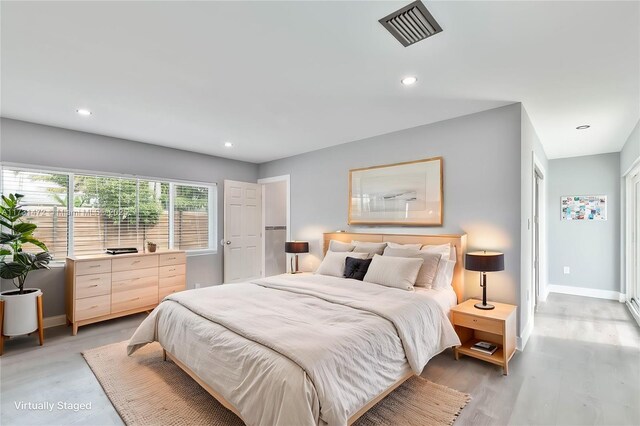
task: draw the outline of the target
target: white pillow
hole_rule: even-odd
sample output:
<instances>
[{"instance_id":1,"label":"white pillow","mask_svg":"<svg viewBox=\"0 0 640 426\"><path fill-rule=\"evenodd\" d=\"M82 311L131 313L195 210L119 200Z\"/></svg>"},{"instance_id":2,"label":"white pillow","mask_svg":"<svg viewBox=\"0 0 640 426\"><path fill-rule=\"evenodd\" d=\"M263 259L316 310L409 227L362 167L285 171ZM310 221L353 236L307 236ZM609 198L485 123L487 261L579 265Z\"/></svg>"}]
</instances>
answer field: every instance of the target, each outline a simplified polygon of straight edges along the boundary
<instances>
[{"instance_id":1,"label":"white pillow","mask_svg":"<svg viewBox=\"0 0 640 426\"><path fill-rule=\"evenodd\" d=\"M401 244L390 242L388 242L387 245L389 248L396 249L407 249L420 250L422 246L422 244Z\"/></svg>"},{"instance_id":2,"label":"white pillow","mask_svg":"<svg viewBox=\"0 0 640 426\"><path fill-rule=\"evenodd\" d=\"M413 257L411 258L421 257L424 261L424 262L419 272L414 286L432 288L433 284L438 272L439 266L441 262L441 255L437 253L432 253L424 251L407 249L396 249L389 247L387 247L384 252L384 256L399 257Z\"/></svg>"},{"instance_id":3,"label":"white pillow","mask_svg":"<svg viewBox=\"0 0 640 426\"><path fill-rule=\"evenodd\" d=\"M452 260L447 260L441 259L439 266L438 271L432 285L432 289L441 289L448 288L450 285L451 287L456 261Z\"/></svg>"},{"instance_id":4,"label":"white pillow","mask_svg":"<svg viewBox=\"0 0 640 426\"><path fill-rule=\"evenodd\" d=\"M375 255L363 280L363 281L406 290L412 290L424 260L420 258L396 257Z\"/></svg>"},{"instance_id":5,"label":"white pillow","mask_svg":"<svg viewBox=\"0 0 640 426\"><path fill-rule=\"evenodd\" d=\"M354 252L377 254L382 255L387 244L388 243L374 243L368 242L352 241L351 244L355 245Z\"/></svg>"},{"instance_id":6,"label":"white pillow","mask_svg":"<svg viewBox=\"0 0 640 426\"><path fill-rule=\"evenodd\" d=\"M316 274L332 276L343 278L344 274L346 259L347 257L351 257L359 259L366 259L369 255L366 253L338 252L328 251L325 256L322 262L316 271Z\"/></svg>"},{"instance_id":7,"label":"white pillow","mask_svg":"<svg viewBox=\"0 0 640 426\"><path fill-rule=\"evenodd\" d=\"M342 242L335 240L330 240L329 249L327 250L334 252L352 252L355 246L351 244Z\"/></svg>"},{"instance_id":8,"label":"white pillow","mask_svg":"<svg viewBox=\"0 0 640 426\"><path fill-rule=\"evenodd\" d=\"M426 245L422 247L421 251L423 251L431 253L436 253L440 254L443 258L444 259L450 259L451 255L451 245L448 243L440 245Z\"/></svg>"}]
</instances>

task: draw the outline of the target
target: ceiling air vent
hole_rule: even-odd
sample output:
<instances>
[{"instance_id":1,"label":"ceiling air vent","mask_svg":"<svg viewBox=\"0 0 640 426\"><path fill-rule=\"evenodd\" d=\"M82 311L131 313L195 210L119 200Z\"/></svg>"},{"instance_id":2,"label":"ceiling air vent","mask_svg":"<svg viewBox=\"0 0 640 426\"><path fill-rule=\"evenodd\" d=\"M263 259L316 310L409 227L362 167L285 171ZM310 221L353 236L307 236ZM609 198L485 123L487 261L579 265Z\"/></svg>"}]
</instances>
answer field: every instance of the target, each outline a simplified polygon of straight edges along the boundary
<instances>
[{"instance_id":1,"label":"ceiling air vent","mask_svg":"<svg viewBox=\"0 0 640 426\"><path fill-rule=\"evenodd\" d=\"M378 21L405 47L406 47L425 39L443 30L421 1L418 0L387 16Z\"/></svg>"}]
</instances>

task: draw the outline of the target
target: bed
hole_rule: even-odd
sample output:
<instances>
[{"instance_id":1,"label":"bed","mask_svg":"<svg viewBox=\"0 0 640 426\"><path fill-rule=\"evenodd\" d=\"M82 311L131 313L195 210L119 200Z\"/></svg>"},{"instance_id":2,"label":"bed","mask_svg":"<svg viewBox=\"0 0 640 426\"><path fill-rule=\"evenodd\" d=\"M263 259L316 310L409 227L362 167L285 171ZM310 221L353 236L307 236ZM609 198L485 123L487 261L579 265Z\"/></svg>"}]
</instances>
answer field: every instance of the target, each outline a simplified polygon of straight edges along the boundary
<instances>
[{"instance_id":1,"label":"bed","mask_svg":"<svg viewBox=\"0 0 640 426\"><path fill-rule=\"evenodd\" d=\"M343 425L352 423L386 395L414 375L419 374L430 359L448 347L458 345L459 341L448 319L449 308L456 303L462 287L462 261L457 261L451 289L406 291L350 279L310 274L284 275L238 284L218 286L178 293L167 297L138 328L127 347L130 355L149 342L158 341L165 351L166 357L172 360L224 405L249 425ZM457 257L461 260L465 242L465 236L421 236L339 233L325 235L325 251L330 239L344 240L355 238L379 241L418 242L425 244L449 243L456 248Z\"/></svg>"}]
</instances>

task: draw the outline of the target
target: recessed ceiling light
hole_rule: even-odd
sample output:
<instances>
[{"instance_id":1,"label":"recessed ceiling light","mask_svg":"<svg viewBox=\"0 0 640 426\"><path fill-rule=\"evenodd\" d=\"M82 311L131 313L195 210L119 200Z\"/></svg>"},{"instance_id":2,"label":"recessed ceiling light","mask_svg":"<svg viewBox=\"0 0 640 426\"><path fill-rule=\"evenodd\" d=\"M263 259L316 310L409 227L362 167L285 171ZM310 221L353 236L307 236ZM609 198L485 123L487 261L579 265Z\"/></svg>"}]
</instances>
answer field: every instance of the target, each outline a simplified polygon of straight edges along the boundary
<instances>
[{"instance_id":1,"label":"recessed ceiling light","mask_svg":"<svg viewBox=\"0 0 640 426\"><path fill-rule=\"evenodd\" d=\"M231 148L233 147L233 143L231 142L225 142L224 145L226 148Z\"/></svg>"},{"instance_id":2,"label":"recessed ceiling light","mask_svg":"<svg viewBox=\"0 0 640 426\"><path fill-rule=\"evenodd\" d=\"M578 130L582 130L590 128L590 125L581 125L575 128Z\"/></svg>"},{"instance_id":3,"label":"recessed ceiling light","mask_svg":"<svg viewBox=\"0 0 640 426\"><path fill-rule=\"evenodd\" d=\"M80 115L84 116L88 116L92 114L90 110L86 109L77 109L76 112Z\"/></svg>"},{"instance_id":4,"label":"recessed ceiling light","mask_svg":"<svg viewBox=\"0 0 640 426\"><path fill-rule=\"evenodd\" d=\"M402 84L407 86L415 84L417 81L417 77L413 76L410 76L403 78L401 81Z\"/></svg>"}]
</instances>

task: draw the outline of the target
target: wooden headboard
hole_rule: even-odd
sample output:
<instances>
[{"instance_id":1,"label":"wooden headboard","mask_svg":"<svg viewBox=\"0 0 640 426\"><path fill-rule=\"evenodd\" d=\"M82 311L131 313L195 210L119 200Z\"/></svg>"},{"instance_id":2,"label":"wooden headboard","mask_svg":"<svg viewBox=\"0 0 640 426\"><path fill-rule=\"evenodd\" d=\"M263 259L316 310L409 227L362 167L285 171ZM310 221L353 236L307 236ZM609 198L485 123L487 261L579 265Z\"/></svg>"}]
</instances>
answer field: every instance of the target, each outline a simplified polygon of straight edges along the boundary
<instances>
[{"instance_id":1,"label":"wooden headboard","mask_svg":"<svg viewBox=\"0 0 640 426\"><path fill-rule=\"evenodd\" d=\"M410 244L437 245L449 243L456 248L456 254L457 256L452 284L459 303L464 300L464 270L463 257L466 250L466 235L416 235L394 234L350 233L352 232L337 232L335 233L324 233L323 244L323 256L328 249L330 240L334 240L349 243L353 240L368 242L392 242L400 244Z\"/></svg>"}]
</instances>

